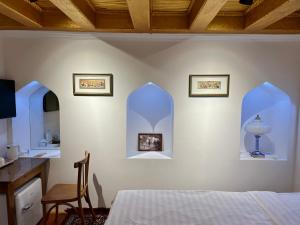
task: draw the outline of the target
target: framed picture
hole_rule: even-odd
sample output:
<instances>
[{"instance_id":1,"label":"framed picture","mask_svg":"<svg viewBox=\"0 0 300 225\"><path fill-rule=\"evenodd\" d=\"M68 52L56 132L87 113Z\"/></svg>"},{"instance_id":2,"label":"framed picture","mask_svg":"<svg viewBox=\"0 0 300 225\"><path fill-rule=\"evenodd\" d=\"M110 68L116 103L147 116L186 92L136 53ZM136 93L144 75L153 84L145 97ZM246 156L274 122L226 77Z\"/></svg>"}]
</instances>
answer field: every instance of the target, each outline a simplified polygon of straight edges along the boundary
<instances>
[{"instance_id":1,"label":"framed picture","mask_svg":"<svg viewBox=\"0 0 300 225\"><path fill-rule=\"evenodd\" d=\"M113 75L111 74L80 74L74 73L73 76L73 92L74 96L113 96Z\"/></svg>"},{"instance_id":2,"label":"framed picture","mask_svg":"<svg viewBox=\"0 0 300 225\"><path fill-rule=\"evenodd\" d=\"M189 75L189 97L228 97L229 95L229 91L230 75Z\"/></svg>"},{"instance_id":3,"label":"framed picture","mask_svg":"<svg viewBox=\"0 0 300 225\"><path fill-rule=\"evenodd\" d=\"M163 151L162 144L163 143L162 134L160 133L139 133L138 136L138 151Z\"/></svg>"}]
</instances>

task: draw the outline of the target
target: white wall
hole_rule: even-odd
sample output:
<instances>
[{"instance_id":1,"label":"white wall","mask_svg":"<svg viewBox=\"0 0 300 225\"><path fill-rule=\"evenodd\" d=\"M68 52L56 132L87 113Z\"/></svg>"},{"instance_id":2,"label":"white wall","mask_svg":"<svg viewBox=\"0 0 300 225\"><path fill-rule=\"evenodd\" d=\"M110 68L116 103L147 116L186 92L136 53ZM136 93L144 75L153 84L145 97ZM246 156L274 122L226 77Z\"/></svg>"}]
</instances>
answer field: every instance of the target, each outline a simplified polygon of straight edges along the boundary
<instances>
[{"instance_id":1,"label":"white wall","mask_svg":"<svg viewBox=\"0 0 300 225\"><path fill-rule=\"evenodd\" d=\"M294 175L294 191L300 192L300 116L299 114L298 121L298 130L297 141L297 145L296 152L297 150L296 157L295 162L296 162L295 166ZM300 111L300 107L298 110Z\"/></svg>"},{"instance_id":2,"label":"white wall","mask_svg":"<svg viewBox=\"0 0 300 225\"><path fill-rule=\"evenodd\" d=\"M31 140L30 117L30 96L37 91L42 88L43 88L41 84L36 81L32 81L17 90L16 91L16 115L17 116L12 119L12 128L13 134L12 141L14 145L19 145L20 147L20 151L23 152L27 152L31 147Z\"/></svg>"},{"instance_id":3,"label":"white wall","mask_svg":"<svg viewBox=\"0 0 300 225\"><path fill-rule=\"evenodd\" d=\"M103 41L99 39L76 39L69 38L29 39L7 39L5 43L5 66L9 78L16 79L18 88L33 80L38 80L56 93L60 101L61 137L62 158L58 160L51 160L50 186L58 182L75 182L76 174L73 168L73 162L81 158L85 149L92 153L91 174L95 174L103 189L105 200L108 206L118 190L123 189L155 188L162 189L207 189L235 191L256 190L292 191L294 152L289 152L288 161L239 161L240 143L241 107L243 96L249 91L266 80L279 87L289 95L294 103L298 102L300 83L300 60L299 56L300 42L266 41L234 39L218 37L213 40L184 40L176 41L165 38L142 39L130 38L123 40L107 38ZM126 99L131 92L148 81L155 82L171 94L174 101L174 129L173 160L126 160ZM230 98L188 98L188 74L217 74L231 74ZM75 97L72 93L72 75L74 73L114 73L114 97ZM95 205L97 201L96 191L91 187L93 201Z\"/></svg>"},{"instance_id":4,"label":"white wall","mask_svg":"<svg viewBox=\"0 0 300 225\"><path fill-rule=\"evenodd\" d=\"M44 120L45 120L44 116L43 103L43 98L45 94L50 90L46 89L48 88L42 87L36 91L30 96L29 101L29 107L30 127L30 143L31 149L36 148L40 146L40 141L45 138Z\"/></svg>"},{"instance_id":5,"label":"white wall","mask_svg":"<svg viewBox=\"0 0 300 225\"><path fill-rule=\"evenodd\" d=\"M7 119L0 119L0 156L4 154L3 149L4 151L6 144L7 146ZM3 42L1 38L0 40L0 80L1 78L3 79L5 74L4 61Z\"/></svg>"}]
</instances>

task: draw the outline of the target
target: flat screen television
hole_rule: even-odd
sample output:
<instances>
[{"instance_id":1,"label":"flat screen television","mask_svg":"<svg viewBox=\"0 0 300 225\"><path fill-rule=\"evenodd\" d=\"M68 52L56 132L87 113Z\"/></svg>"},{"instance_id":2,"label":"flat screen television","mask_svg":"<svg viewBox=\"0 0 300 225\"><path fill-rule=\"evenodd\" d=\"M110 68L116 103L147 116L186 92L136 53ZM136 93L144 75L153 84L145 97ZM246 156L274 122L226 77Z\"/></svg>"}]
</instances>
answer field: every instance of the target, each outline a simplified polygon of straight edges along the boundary
<instances>
[{"instance_id":1,"label":"flat screen television","mask_svg":"<svg viewBox=\"0 0 300 225\"><path fill-rule=\"evenodd\" d=\"M15 90L15 81L13 80L8 80L0 79L0 119L2 119L16 117L16 109Z\"/></svg>"}]
</instances>

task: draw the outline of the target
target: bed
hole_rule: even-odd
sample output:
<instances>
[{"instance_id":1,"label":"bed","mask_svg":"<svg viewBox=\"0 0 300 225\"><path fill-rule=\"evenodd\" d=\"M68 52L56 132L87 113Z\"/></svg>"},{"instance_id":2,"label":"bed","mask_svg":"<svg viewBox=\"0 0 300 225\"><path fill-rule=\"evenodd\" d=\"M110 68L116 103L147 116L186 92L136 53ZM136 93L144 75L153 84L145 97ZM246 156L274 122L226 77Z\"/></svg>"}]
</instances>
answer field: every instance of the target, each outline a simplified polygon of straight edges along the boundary
<instances>
[{"instance_id":1,"label":"bed","mask_svg":"<svg viewBox=\"0 0 300 225\"><path fill-rule=\"evenodd\" d=\"M210 191L198 191L152 190L125 190L118 192L105 225L300 225L300 193L252 192L232 192Z\"/></svg>"}]
</instances>

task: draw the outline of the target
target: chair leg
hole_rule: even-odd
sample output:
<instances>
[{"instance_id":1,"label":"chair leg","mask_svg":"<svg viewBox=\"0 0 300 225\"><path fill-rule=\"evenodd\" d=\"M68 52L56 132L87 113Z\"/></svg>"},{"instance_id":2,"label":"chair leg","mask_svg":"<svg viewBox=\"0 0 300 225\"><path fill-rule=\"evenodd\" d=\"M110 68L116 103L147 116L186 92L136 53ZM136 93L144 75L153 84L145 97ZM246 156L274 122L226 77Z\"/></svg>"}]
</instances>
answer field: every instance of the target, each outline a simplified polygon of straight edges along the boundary
<instances>
[{"instance_id":1,"label":"chair leg","mask_svg":"<svg viewBox=\"0 0 300 225\"><path fill-rule=\"evenodd\" d=\"M46 225L51 211L51 209L49 209L49 210L46 214L46 205L43 204L43 211L44 215L43 220L43 225Z\"/></svg>"},{"instance_id":2,"label":"chair leg","mask_svg":"<svg viewBox=\"0 0 300 225\"><path fill-rule=\"evenodd\" d=\"M87 203L88 203L90 211L92 215L93 220L95 221L96 220L96 216L93 209L90 198L88 188L86 191L86 195L84 196Z\"/></svg>"},{"instance_id":3,"label":"chair leg","mask_svg":"<svg viewBox=\"0 0 300 225\"><path fill-rule=\"evenodd\" d=\"M56 210L55 217L55 221L57 224L58 220L58 217L59 205L56 205L55 210Z\"/></svg>"},{"instance_id":4,"label":"chair leg","mask_svg":"<svg viewBox=\"0 0 300 225\"><path fill-rule=\"evenodd\" d=\"M46 205L44 204L42 204L43 212L43 217L44 219L47 213L46 209Z\"/></svg>"},{"instance_id":5,"label":"chair leg","mask_svg":"<svg viewBox=\"0 0 300 225\"><path fill-rule=\"evenodd\" d=\"M78 202L79 214L81 222L82 225L85 225L84 216L82 205L81 199L79 197Z\"/></svg>"}]
</instances>

